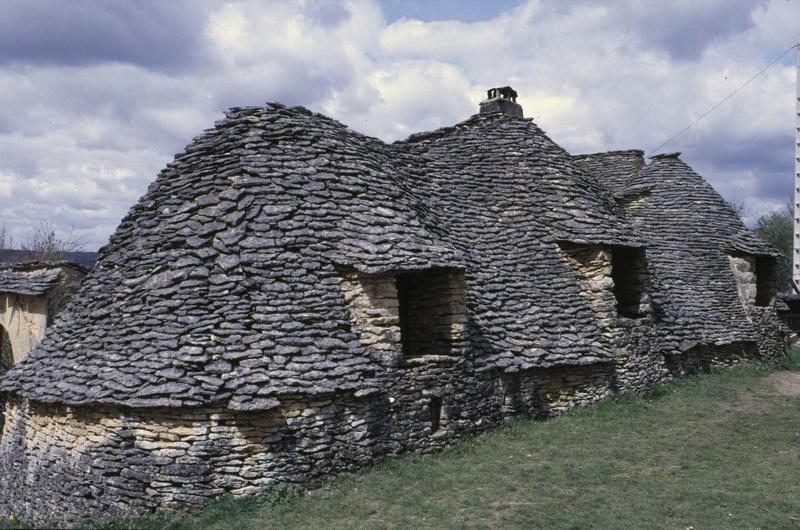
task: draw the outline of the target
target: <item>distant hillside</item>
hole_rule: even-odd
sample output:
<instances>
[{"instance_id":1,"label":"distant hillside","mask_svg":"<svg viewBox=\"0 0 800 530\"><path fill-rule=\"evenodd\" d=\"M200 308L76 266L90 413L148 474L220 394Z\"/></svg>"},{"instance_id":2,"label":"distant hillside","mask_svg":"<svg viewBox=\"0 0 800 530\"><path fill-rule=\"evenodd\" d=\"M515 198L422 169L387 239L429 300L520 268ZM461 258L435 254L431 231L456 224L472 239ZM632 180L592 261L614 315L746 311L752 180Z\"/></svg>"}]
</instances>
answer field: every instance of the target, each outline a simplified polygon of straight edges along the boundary
<instances>
[{"instance_id":1,"label":"distant hillside","mask_svg":"<svg viewBox=\"0 0 800 530\"><path fill-rule=\"evenodd\" d=\"M31 256L29 251L13 249L0 249L0 262L12 263L31 260ZM65 260L78 263L88 268L92 267L98 255L98 252L67 252L65 255Z\"/></svg>"}]
</instances>

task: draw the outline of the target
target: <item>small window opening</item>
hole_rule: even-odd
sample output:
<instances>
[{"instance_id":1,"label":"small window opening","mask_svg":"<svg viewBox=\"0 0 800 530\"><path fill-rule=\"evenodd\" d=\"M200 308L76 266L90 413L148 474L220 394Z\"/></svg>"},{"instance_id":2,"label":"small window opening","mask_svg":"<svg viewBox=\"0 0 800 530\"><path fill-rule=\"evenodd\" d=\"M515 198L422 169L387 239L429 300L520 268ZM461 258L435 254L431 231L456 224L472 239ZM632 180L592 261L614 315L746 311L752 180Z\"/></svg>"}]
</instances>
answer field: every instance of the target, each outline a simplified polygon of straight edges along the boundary
<instances>
[{"instance_id":1,"label":"small window opening","mask_svg":"<svg viewBox=\"0 0 800 530\"><path fill-rule=\"evenodd\" d=\"M640 318L646 315L645 286L647 275L647 266L645 254L645 250L640 248L620 247L613 247L612 252L612 277L614 284L614 293L617 303L617 313L621 316L629 318Z\"/></svg>"},{"instance_id":2,"label":"small window opening","mask_svg":"<svg viewBox=\"0 0 800 530\"><path fill-rule=\"evenodd\" d=\"M3 326L0 326L0 373L7 371L14 365L14 360L12 347L10 337L6 330Z\"/></svg>"},{"instance_id":3,"label":"small window opening","mask_svg":"<svg viewBox=\"0 0 800 530\"><path fill-rule=\"evenodd\" d=\"M756 256L755 264L756 282L756 294L755 305L763 307L769 306L773 301L776 295L777 289L776 266L776 259L771 256Z\"/></svg>"},{"instance_id":4,"label":"small window opening","mask_svg":"<svg viewBox=\"0 0 800 530\"><path fill-rule=\"evenodd\" d=\"M431 397L429 408L429 412L431 427L431 434L435 433L439 431L441 426L441 418L442 398L433 396L435 397Z\"/></svg>"},{"instance_id":5,"label":"small window opening","mask_svg":"<svg viewBox=\"0 0 800 530\"><path fill-rule=\"evenodd\" d=\"M403 357L417 357L429 355L453 356L454 343L459 337L459 327L463 320L465 301L463 271L441 269L414 273L401 274L396 277L399 307L399 319Z\"/></svg>"}]
</instances>

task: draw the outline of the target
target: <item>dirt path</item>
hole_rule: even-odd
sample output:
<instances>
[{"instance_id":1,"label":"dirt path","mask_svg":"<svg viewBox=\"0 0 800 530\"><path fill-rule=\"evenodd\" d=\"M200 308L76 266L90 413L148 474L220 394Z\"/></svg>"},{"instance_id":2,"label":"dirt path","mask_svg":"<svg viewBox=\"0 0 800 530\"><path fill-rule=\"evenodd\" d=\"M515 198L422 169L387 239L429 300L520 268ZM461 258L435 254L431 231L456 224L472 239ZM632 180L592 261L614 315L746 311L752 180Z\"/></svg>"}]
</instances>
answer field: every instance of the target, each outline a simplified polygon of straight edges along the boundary
<instances>
[{"instance_id":1,"label":"dirt path","mask_svg":"<svg viewBox=\"0 0 800 530\"><path fill-rule=\"evenodd\" d=\"M800 372L783 371L781 372L776 372L766 377L766 380L778 394L786 396L800 396Z\"/></svg>"},{"instance_id":2,"label":"dirt path","mask_svg":"<svg viewBox=\"0 0 800 530\"><path fill-rule=\"evenodd\" d=\"M758 380L757 384L749 388L737 392L735 399L718 402L719 408L724 411L750 414L769 413L774 404L768 397L782 396L795 397L800 396L800 372L786 371L782 371L773 373Z\"/></svg>"}]
</instances>

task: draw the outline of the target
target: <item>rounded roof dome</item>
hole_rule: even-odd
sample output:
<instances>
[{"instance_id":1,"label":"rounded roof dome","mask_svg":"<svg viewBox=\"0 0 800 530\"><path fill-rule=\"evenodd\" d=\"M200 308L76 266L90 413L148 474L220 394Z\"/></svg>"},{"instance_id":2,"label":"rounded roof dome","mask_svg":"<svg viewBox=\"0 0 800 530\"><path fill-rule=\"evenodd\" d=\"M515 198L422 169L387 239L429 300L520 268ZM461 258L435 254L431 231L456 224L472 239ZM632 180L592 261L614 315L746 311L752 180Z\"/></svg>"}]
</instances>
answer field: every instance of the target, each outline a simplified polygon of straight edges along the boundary
<instances>
[{"instance_id":1,"label":"rounded roof dome","mask_svg":"<svg viewBox=\"0 0 800 530\"><path fill-rule=\"evenodd\" d=\"M446 267L466 269L467 308L472 344L470 355L480 368L514 368L598 362L614 355L600 345L598 330L571 270L562 260L554 243L564 241L640 246L609 194L578 170L567 154L529 120L498 114L477 115L458 125L391 144L353 132L335 121L305 109L271 105L233 109L213 128L200 136L169 164L120 224L71 303L30 356L4 376L0 389L43 401L69 403L110 403L135 407L196 406L216 402L241 411L275 407L279 396L350 391L369 394L378 388L382 368L368 347L357 341L340 286L340 267L353 267L367 273ZM581 325L563 318L565 309L581 320Z\"/></svg>"}]
</instances>

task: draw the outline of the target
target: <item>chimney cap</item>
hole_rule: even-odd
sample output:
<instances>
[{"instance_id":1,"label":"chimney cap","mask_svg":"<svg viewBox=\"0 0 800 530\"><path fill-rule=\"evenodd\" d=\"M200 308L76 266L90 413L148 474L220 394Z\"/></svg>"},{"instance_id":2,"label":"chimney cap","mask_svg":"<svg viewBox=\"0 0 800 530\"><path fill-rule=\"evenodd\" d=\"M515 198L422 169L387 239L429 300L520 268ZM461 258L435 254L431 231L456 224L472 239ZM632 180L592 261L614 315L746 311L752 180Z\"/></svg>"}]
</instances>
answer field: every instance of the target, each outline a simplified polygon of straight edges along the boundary
<instances>
[{"instance_id":1,"label":"chimney cap","mask_svg":"<svg viewBox=\"0 0 800 530\"><path fill-rule=\"evenodd\" d=\"M480 114L501 113L514 117L523 118L523 108L516 102L517 92L509 86L498 87L487 89L487 99L479 104Z\"/></svg>"},{"instance_id":2,"label":"chimney cap","mask_svg":"<svg viewBox=\"0 0 800 530\"><path fill-rule=\"evenodd\" d=\"M509 99L515 103L518 95L516 91L510 86L506 86L504 87L499 87L491 88L487 90L487 99L497 99L495 98Z\"/></svg>"}]
</instances>

